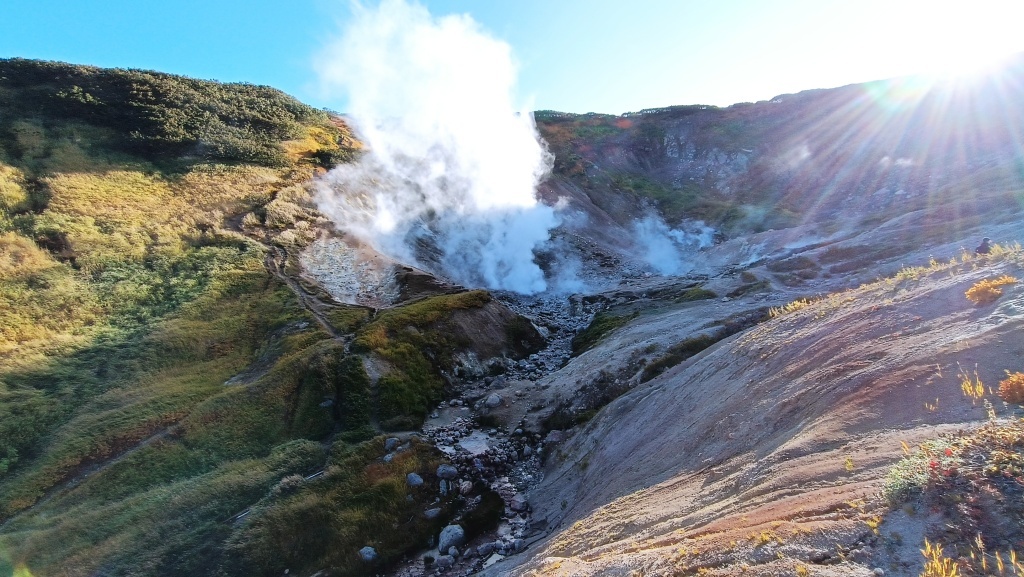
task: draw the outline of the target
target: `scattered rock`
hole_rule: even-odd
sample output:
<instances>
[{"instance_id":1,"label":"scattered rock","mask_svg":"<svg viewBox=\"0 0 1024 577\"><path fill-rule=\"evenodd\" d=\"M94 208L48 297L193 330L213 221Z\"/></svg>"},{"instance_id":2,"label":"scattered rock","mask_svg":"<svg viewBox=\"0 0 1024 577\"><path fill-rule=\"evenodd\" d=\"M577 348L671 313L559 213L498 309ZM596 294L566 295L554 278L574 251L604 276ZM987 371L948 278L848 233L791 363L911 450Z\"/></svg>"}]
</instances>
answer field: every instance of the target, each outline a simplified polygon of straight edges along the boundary
<instances>
[{"instance_id":1,"label":"scattered rock","mask_svg":"<svg viewBox=\"0 0 1024 577\"><path fill-rule=\"evenodd\" d=\"M437 467L436 475L441 479L449 480L454 479L458 476L458 471L453 465L443 464Z\"/></svg>"},{"instance_id":2,"label":"scattered rock","mask_svg":"<svg viewBox=\"0 0 1024 577\"><path fill-rule=\"evenodd\" d=\"M494 550L494 546L493 542L489 542L481 544L476 549L478 556L485 557L491 554Z\"/></svg>"},{"instance_id":3,"label":"scattered rock","mask_svg":"<svg viewBox=\"0 0 1024 577\"><path fill-rule=\"evenodd\" d=\"M444 569L453 566L454 562L453 556L445 555L440 555L435 561L435 565L440 568Z\"/></svg>"},{"instance_id":4,"label":"scattered rock","mask_svg":"<svg viewBox=\"0 0 1024 577\"><path fill-rule=\"evenodd\" d=\"M362 561L369 563L374 562L378 557L378 555L374 548L370 546L366 546L359 550L358 554Z\"/></svg>"},{"instance_id":5,"label":"scattered rock","mask_svg":"<svg viewBox=\"0 0 1024 577\"><path fill-rule=\"evenodd\" d=\"M419 487L423 485L424 481L422 477L416 473L412 472L407 475L407 485L411 487Z\"/></svg>"},{"instance_id":6,"label":"scattered rock","mask_svg":"<svg viewBox=\"0 0 1024 577\"><path fill-rule=\"evenodd\" d=\"M509 502L509 506L512 511L519 512L524 512L528 510L529 506L528 502L525 496L520 493L515 494Z\"/></svg>"},{"instance_id":7,"label":"scattered rock","mask_svg":"<svg viewBox=\"0 0 1024 577\"><path fill-rule=\"evenodd\" d=\"M393 451L399 446L400 440L396 437L390 437L385 440L384 446L384 450L389 453Z\"/></svg>"},{"instance_id":8,"label":"scattered rock","mask_svg":"<svg viewBox=\"0 0 1024 577\"><path fill-rule=\"evenodd\" d=\"M438 539L438 551L443 553L447 551L452 547L457 547L462 545L465 541L465 533L463 529L460 525L448 525L442 530Z\"/></svg>"},{"instance_id":9,"label":"scattered rock","mask_svg":"<svg viewBox=\"0 0 1024 577\"><path fill-rule=\"evenodd\" d=\"M485 401L485 405L489 408L495 408L499 407L502 403L502 397L496 393L492 393L487 397Z\"/></svg>"},{"instance_id":10,"label":"scattered rock","mask_svg":"<svg viewBox=\"0 0 1024 577\"><path fill-rule=\"evenodd\" d=\"M457 558L459 555L459 551L457 547L453 546L448 549L447 553L454 558Z\"/></svg>"},{"instance_id":11,"label":"scattered rock","mask_svg":"<svg viewBox=\"0 0 1024 577\"><path fill-rule=\"evenodd\" d=\"M424 511L424 517L429 520L433 520L440 516L442 509L438 508L432 508Z\"/></svg>"}]
</instances>

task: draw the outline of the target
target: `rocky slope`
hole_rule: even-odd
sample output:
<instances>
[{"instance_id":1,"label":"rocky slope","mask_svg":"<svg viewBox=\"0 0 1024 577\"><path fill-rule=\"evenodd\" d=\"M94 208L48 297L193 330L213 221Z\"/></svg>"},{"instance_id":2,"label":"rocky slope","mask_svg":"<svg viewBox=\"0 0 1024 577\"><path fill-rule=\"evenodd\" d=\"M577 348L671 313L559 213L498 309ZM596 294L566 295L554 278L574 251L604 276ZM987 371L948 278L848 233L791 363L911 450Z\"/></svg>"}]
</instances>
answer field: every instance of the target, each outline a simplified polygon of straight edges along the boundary
<instances>
[{"instance_id":1,"label":"rocky slope","mask_svg":"<svg viewBox=\"0 0 1024 577\"><path fill-rule=\"evenodd\" d=\"M885 554L887 526L875 537L869 524L887 515L880 488L890 468L904 455L901 442L913 446L944 431L975 426L988 418L982 402L963 396L961 369L977 370L982 382L994 383L1020 367L1022 292L1016 285L994 305L978 308L963 295L977 281L1006 274L1021 278L1021 253L1003 261L927 266L926 253L919 253L924 270L840 292L726 339L618 397L551 451L543 482L528 494L535 519L545 519L549 536L515 564L495 571L513 574L668 574L709 569L708 574L778 575L820 565L808 574L867 575L877 567L889 574L917 575L923 532L942 523L923 517L899 527L910 550ZM571 399L584 380L602 372L634 380L644 363L673 340L696 334L713 319L726 317L773 300L767 295L746 295L733 300L660 307L645 302L645 313L541 383ZM999 418L1014 418L1020 411L992 397ZM957 246L937 247L936 254L957 254Z\"/></svg>"},{"instance_id":2,"label":"rocky slope","mask_svg":"<svg viewBox=\"0 0 1024 577\"><path fill-rule=\"evenodd\" d=\"M17 571L132 574L563 574L917 575L923 538L940 536L948 517L896 507L880 498L889 471L908 450L938 435L1020 415L990 392L973 399L961 393L964 370L990 387L1021 365L1022 284L1007 284L994 304L974 305L963 293L977 282L1003 275L1024 278L1022 195L1020 65L973 86L898 80L793 95L725 108L686 106L615 116L537 113L538 127L555 155L555 169L538 194L558 210L560 225L535 257L554 289L532 296L466 289L338 233L313 202L314 181L325 169L360 152L345 124L261 87L221 85L150 73L4 60L0 126L0 287L12 300L19 332L4 331L0 387L6 437L0 457L0 576ZM275 118L204 135L199 120L225 117L244 95L266 99ZM182 116L193 129L167 145L162 119ZM998 254L974 259L973 248L983 235L999 243ZM118 113L117 99L150 115ZM671 250L651 256L652 238ZM29 331L33 318L48 332Z\"/></svg>"}]
</instances>

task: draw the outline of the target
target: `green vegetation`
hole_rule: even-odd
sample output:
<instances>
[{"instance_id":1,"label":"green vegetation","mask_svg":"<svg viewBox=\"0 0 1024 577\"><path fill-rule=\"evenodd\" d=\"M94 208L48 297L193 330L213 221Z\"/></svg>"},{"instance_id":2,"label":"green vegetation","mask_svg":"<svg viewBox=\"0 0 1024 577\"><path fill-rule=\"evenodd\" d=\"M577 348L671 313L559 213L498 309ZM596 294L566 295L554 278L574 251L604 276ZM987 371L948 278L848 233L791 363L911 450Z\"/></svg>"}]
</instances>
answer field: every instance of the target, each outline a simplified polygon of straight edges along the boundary
<instances>
[{"instance_id":1,"label":"green vegetation","mask_svg":"<svg viewBox=\"0 0 1024 577\"><path fill-rule=\"evenodd\" d=\"M992 421L973 431L959 433L923 443L915 450L904 447L908 454L888 473L882 493L893 507L911 499L932 511L957 522L946 525L936 545L941 545L937 554L926 555L941 563L943 546L950 553L949 558L964 560L959 566L959 575L988 575L1003 564L1003 559L996 559L1000 545L1019 543L1022 536L1020 524L1016 521L1024 515L1024 505L1019 497L1021 481L1024 470L1024 420L1014 419L1006 421ZM1003 549L1006 560L1017 558L1014 552Z\"/></svg>"},{"instance_id":2,"label":"green vegetation","mask_svg":"<svg viewBox=\"0 0 1024 577\"><path fill-rule=\"evenodd\" d=\"M344 134L327 115L269 87L244 84L225 84L148 71L111 69L20 59L0 59L0 131L12 134L11 151L34 167L51 166L50 158L60 157L65 165L76 158L83 161L95 149L156 160L190 158L251 163L274 167L287 167L300 158L316 164L330 165L347 158L352 152L339 144ZM86 148L76 145L79 136L88 136Z\"/></svg>"},{"instance_id":3,"label":"green vegetation","mask_svg":"<svg viewBox=\"0 0 1024 577\"><path fill-rule=\"evenodd\" d=\"M805 256L799 255L783 260L770 262L766 265L766 269L772 272L792 272L817 269L819 268L815 261Z\"/></svg>"},{"instance_id":4,"label":"green vegetation","mask_svg":"<svg viewBox=\"0 0 1024 577\"><path fill-rule=\"evenodd\" d=\"M13 520L0 536L0 551L10 552L10 559L0 559L0 573L47 575L66 572L77 576L116 570L120 574L176 575L209 573L215 568L221 554L216 545L231 535L232 526L225 521L251 504L261 499L281 477L310 470L322 461L322 451L315 442L297 441L276 447L267 457L229 462L208 473L154 486L125 498L106 500L96 498L81 502L48 502L37 515Z\"/></svg>"},{"instance_id":5,"label":"green vegetation","mask_svg":"<svg viewBox=\"0 0 1024 577\"><path fill-rule=\"evenodd\" d=\"M328 312L326 316L331 325L337 330L343 333L353 333L368 320L371 310L366 308L342 305L334 308Z\"/></svg>"},{"instance_id":6,"label":"green vegetation","mask_svg":"<svg viewBox=\"0 0 1024 577\"><path fill-rule=\"evenodd\" d=\"M447 321L454 311L479 308L491 301L490 295L483 290L431 297L397 308L382 312L372 321L359 330L352 345L353 351L366 353L373 352L390 364L390 370L378 380L379 416L383 428L393 430L418 427L430 407L440 401L444 383L438 371L453 369L450 364L453 353L471 344L463 334L452 330Z\"/></svg>"},{"instance_id":7,"label":"green vegetation","mask_svg":"<svg viewBox=\"0 0 1024 577\"><path fill-rule=\"evenodd\" d=\"M725 335L721 332L712 335L703 334L688 338L669 347L664 354L645 366L641 375L641 382L646 382L659 375L668 369L695 355L721 340Z\"/></svg>"},{"instance_id":8,"label":"green vegetation","mask_svg":"<svg viewBox=\"0 0 1024 577\"><path fill-rule=\"evenodd\" d=\"M689 183L677 188L672 188L643 175L633 174L620 174L612 177L612 185L617 189L636 196L653 200L669 224L677 223L684 219L699 219L719 227L735 224L744 219L746 214L742 207L733 202L716 199L697 184Z\"/></svg>"},{"instance_id":9,"label":"green vegetation","mask_svg":"<svg viewBox=\"0 0 1024 577\"><path fill-rule=\"evenodd\" d=\"M594 346L608 334L620 328L636 317L639 313L634 313L630 315L616 315L602 311L596 313L590 324L573 338L571 343L573 356L578 355Z\"/></svg>"},{"instance_id":10,"label":"green vegetation","mask_svg":"<svg viewBox=\"0 0 1024 577\"><path fill-rule=\"evenodd\" d=\"M276 491L256 505L246 522L234 531L226 545L231 561L223 567L227 575L282 575L287 568L298 574L311 574L324 567L343 575L368 575L407 552L422 546L422 536L436 532L442 527L444 515L430 521L423 516L423 502L434 497L437 483L433 474L440 462L438 455L428 444L413 440L409 449L396 453L390 462L381 462L383 441L379 438L355 447L344 446L332 452L325 474L317 479L299 483L289 491ZM371 566L361 562L355 552L365 546L372 546L382 555L379 564ZM417 472L426 482L418 488L407 487L406 474ZM435 505L447 511L453 506L450 498ZM407 494L413 494L417 499L407 501Z\"/></svg>"},{"instance_id":11,"label":"green vegetation","mask_svg":"<svg viewBox=\"0 0 1024 577\"><path fill-rule=\"evenodd\" d=\"M885 260L906 254L908 247L898 244L877 246L860 245L841 247L828 247L819 257L821 264L833 264L827 271L832 274L842 274L859 271Z\"/></svg>"},{"instance_id":12,"label":"green vegetation","mask_svg":"<svg viewBox=\"0 0 1024 577\"><path fill-rule=\"evenodd\" d=\"M704 300L717 298L717 294L713 291L699 287L693 287L695 288L688 289L672 301L679 303L700 300Z\"/></svg>"},{"instance_id":13,"label":"green vegetation","mask_svg":"<svg viewBox=\"0 0 1024 577\"><path fill-rule=\"evenodd\" d=\"M768 279L763 279L758 281L743 284L728 293L727 296L731 298L739 297L750 293L766 291L771 289L771 283Z\"/></svg>"},{"instance_id":14,"label":"green vegetation","mask_svg":"<svg viewBox=\"0 0 1024 577\"><path fill-rule=\"evenodd\" d=\"M590 145L621 133L633 125L632 121L611 115L592 113L582 115L545 110L535 112L534 117L538 124L538 130L555 155L554 169L557 174L586 179L586 164L584 158L576 151L581 147Z\"/></svg>"},{"instance_id":15,"label":"green vegetation","mask_svg":"<svg viewBox=\"0 0 1024 577\"><path fill-rule=\"evenodd\" d=\"M645 382L659 375L668 369L692 357L720 341L765 321L771 318L769 308L763 307L756 309L736 314L726 318L716 323L717 328L712 332L700 334L685 339L671 346L659 357L655 359L645 366L640 377L640 382Z\"/></svg>"},{"instance_id":16,"label":"green vegetation","mask_svg":"<svg viewBox=\"0 0 1024 577\"><path fill-rule=\"evenodd\" d=\"M325 305L327 319L340 333L370 335L382 327L386 340L365 348L400 370L423 394L409 403L384 380L376 392L360 358L322 330L288 287L265 269L268 248L258 239L278 240L310 212L301 199L311 167L327 166L356 152L343 125L270 88L199 81L149 72L113 70L20 60L0 60L0 503L0 574L173 575L263 571L278 565L262 563L273 529L296 537L331 534L331 542L303 541L303 558L349 569L363 538L374 531L383 535L376 544L384 561L425 540L431 524L420 521L392 530L424 505L422 494L412 503L405 501L404 471L436 468L438 456L416 444L381 469L379 444L358 444L375 435L378 414L415 423L440 389L439 372L460 340L449 333L440 349L419 348L415 330L445 332L446 314L487 302L486 292L452 295L381 314L370 324L368 309ZM324 515L292 517L304 499ZM300 479L326 465L327 473L314 485ZM231 519L252 506L251 523ZM333 534L309 520L329 518Z\"/></svg>"}]
</instances>

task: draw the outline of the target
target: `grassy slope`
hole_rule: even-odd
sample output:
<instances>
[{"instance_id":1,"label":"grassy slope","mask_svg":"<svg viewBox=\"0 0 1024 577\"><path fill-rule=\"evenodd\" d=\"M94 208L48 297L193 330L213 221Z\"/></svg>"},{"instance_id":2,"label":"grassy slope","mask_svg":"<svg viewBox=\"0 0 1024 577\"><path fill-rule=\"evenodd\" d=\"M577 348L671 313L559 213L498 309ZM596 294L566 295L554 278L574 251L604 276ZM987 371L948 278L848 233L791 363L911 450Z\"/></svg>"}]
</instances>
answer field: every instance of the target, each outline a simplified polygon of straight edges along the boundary
<instances>
[{"instance_id":1,"label":"grassy slope","mask_svg":"<svg viewBox=\"0 0 1024 577\"><path fill-rule=\"evenodd\" d=\"M221 84L146 72L111 70L18 60L0 60L0 297L7 306L0 308L0 523L0 577L26 569L34 573L160 575L269 570L261 560L270 548L244 546L248 542L268 543L266 518L286 532L320 525L296 512L296 500L333 517L329 524L345 537L309 546L299 563L349 567L354 550L364 545L366 527L385 527L412 510L402 490L405 472L416 469L427 478L437 458L423 446L381 470L379 443L363 442L373 436L370 384L360 362L322 331L287 288L265 270L265 247L230 229L244 214L268 214L280 191L294 191L312 168L343 160L355 151L349 135L324 114L266 87ZM420 522L376 544L386 561L420 540L432 527ZM365 313L340 308L328 316L349 333L365 322ZM225 523L230 516L255 504L254 525ZM312 484L294 478L328 465L328 473ZM436 376L425 367L433 401ZM248 377L230 387L223 383L240 373ZM410 420L426 409L412 403ZM333 407L320 406L325 398L337 399Z\"/></svg>"}]
</instances>

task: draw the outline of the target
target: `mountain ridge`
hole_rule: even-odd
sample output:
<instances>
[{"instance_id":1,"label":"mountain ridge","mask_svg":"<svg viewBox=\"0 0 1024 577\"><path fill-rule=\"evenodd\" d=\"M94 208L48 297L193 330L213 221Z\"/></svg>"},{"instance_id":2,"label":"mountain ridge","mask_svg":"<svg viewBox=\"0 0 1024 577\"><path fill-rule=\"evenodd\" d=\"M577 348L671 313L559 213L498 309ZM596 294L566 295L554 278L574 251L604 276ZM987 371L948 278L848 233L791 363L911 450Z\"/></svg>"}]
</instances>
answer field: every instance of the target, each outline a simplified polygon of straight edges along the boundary
<instances>
[{"instance_id":1,"label":"mountain ridge","mask_svg":"<svg viewBox=\"0 0 1024 577\"><path fill-rule=\"evenodd\" d=\"M536 194L560 211L560 224L534 258L549 280L558 278L565 262L579 263L570 283L533 296L455 286L431 263L402 263L337 230L315 205L317 176L364 153L348 123L270 90L148 73L6 59L0 65L0 288L9 303L0 355L0 520L0 575L68 571L77 574L405 574L485 570L487 574L773 574L862 575L876 567L896 576L919 572L921 539L938 534L928 520L901 519L875 497L902 448L989 419L983 408L960 393L954 364L974 362L990 387L1019 359L1020 284L1007 284L993 306L975 306L962 295L974 283L1002 274L1019 276L1024 199L1020 64L970 89L894 80L807 92L725 108L682 106L616 116L537 112L537 129L554 154L554 170ZM461 524L468 534L454 557L425 549L447 524ZM652 258L644 231L675 240L670 252ZM998 243L992 257L971 256L981 235Z\"/></svg>"}]
</instances>

